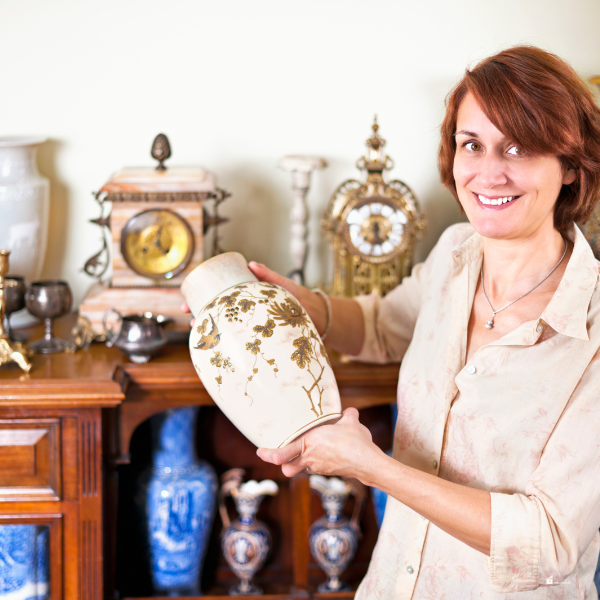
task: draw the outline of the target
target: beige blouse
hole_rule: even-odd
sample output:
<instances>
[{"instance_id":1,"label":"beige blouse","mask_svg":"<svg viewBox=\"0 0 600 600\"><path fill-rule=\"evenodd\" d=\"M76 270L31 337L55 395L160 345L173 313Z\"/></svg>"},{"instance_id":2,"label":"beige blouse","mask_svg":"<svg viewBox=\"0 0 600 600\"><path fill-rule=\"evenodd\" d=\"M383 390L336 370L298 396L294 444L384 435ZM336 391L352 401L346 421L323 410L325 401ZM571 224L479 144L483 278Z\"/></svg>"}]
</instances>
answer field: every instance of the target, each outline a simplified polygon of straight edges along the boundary
<instances>
[{"instance_id":1,"label":"beige blouse","mask_svg":"<svg viewBox=\"0 0 600 600\"><path fill-rule=\"evenodd\" d=\"M412 275L383 299L371 295L359 298L365 321L365 341L357 360L375 362L402 360L398 389L399 414L394 438L394 458L407 465L450 481L491 492L492 530L490 558L452 537L391 497L367 575L356 594L357 599L432 600L499 599L597 599L593 578L600 547L600 291L598 287L599 265L582 233L576 226L570 237L575 247L559 287L539 319L525 323L497 341L482 346L465 365L468 320L482 263L481 238L468 223L449 227L425 262L414 267Z\"/></svg>"}]
</instances>

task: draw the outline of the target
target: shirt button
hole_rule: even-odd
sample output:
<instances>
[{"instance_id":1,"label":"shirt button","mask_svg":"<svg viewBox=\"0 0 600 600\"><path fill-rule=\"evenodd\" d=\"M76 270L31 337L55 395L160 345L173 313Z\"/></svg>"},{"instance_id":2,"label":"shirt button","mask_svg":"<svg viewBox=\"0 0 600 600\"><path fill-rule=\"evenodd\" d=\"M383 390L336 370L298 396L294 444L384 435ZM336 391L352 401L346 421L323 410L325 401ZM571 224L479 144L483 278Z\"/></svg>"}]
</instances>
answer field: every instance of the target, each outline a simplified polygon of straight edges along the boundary
<instances>
[{"instance_id":1,"label":"shirt button","mask_svg":"<svg viewBox=\"0 0 600 600\"><path fill-rule=\"evenodd\" d=\"M414 570L411 565L407 567L407 571L409 574L413 574Z\"/></svg>"},{"instance_id":2,"label":"shirt button","mask_svg":"<svg viewBox=\"0 0 600 600\"><path fill-rule=\"evenodd\" d=\"M436 469L438 468L438 462L439 461L435 460L433 462L433 468Z\"/></svg>"},{"instance_id":3,"label":"shirt button","mask_svg":"<svg viewBox=\"0 0 600 600\"><path fill-rule=\"evenodd\" d=\"M474 365L470 365L467 369L468 373L472 375L476 373L477 370L475 366Z\"/></svg>"},{"instance_id":4,"label":"shirt button","mask_svg":"<svg viewBox=\"0 0 600 600\"><path fill-rule=\"evenodd\" d=\"M543 325L539 324L536 329L537 333L542 333L544 329Z\"/></svg>"}]
</instances>

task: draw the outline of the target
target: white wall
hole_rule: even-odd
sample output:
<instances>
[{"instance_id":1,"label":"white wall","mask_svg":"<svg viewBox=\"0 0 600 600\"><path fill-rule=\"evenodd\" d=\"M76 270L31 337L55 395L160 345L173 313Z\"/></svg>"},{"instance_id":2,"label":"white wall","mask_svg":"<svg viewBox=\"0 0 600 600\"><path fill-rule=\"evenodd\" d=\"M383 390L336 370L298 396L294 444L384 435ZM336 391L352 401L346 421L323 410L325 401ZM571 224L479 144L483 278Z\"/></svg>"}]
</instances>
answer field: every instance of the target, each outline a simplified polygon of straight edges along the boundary
<instances>
[{"instance_id":1,"label":"white wall","mask_svg":"<svg viewBox=\"0 0 600 600\"><path fill-rule=\"evenodd\" d=\"M358 175L353 164L363 152L373 116L377 112L388 152L397 164L391 175L406 181L418 195L430 224L417 256L424 257L444 228L460 217L452 198L438 183L436 152L444 97L468 65L507 46L522 43L537 44L566 58L584 78L600 72L600 4L595 0L369 0L0 0L0 135L35 134L51 139L40 153L40 170L52 180L51 233L44 274L69 279L79 300L92 281L80 271L86 259L99 249L99 231L86 221L99 215L90 191L98 189L116 168L151 163L149 151L153 136L162 131L169 136L173 150L172 164L201 164L217 173L220 185L234 193L222 209L232 222L223 228L223 245L285 273L290 267L287 240L291 200L289 175L274 168L284 154L309 153L325 156L331 167L312 178L308 284L326 282L328 253L319 231L319 218L333 189L344 179Z\"/></svg>"}]
</instances>

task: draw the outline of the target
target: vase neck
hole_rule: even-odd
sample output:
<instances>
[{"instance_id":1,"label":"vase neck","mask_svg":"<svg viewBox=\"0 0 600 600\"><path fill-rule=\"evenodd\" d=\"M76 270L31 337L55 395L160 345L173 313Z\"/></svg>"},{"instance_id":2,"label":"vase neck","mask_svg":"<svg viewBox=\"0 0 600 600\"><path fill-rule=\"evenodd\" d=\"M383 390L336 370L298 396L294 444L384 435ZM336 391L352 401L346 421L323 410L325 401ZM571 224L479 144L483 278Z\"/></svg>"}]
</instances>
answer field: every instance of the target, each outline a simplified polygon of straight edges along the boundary
<instances>
[{"instance_id":1,"label":"vase neck","mask_svg":"<svg viewBox=\"0 0 600 600\"><path fill-rule=\"evenodd\" d=\"M155 417L152 423L153 433L153 458L152 463L154 468L163 469L189 466L197 463L195 429L198 411L198 407L183 407L168 410Z\"/></svg>"},{"instance_id":2,"label":"vase neck","mask_svg":"<svg viewBox=\"0 0 600 600\"><path fill-rule=\"evenodd\" d=\"M0 181L6 181L17 182L24 179L39 178L40 176L37 167L36 158L38 145L30 144L32 145L17 145L5 147L0 145Z\"/></svg>"}]
</instances>

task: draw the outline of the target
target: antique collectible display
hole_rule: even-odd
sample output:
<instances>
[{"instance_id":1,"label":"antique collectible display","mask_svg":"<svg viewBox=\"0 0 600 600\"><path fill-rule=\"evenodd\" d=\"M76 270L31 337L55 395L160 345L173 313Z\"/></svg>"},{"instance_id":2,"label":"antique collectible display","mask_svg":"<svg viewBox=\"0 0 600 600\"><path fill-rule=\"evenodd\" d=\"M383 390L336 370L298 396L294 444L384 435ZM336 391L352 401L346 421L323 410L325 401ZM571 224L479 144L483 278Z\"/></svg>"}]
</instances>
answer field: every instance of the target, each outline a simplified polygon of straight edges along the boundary
<instances>
[{"instance_id":1,"label":"antique collectible display","mask_svg":"<svg viewBox=\"0 0 600 600\"><path fill-rule=\"evenodd\" d=\"M7 282L5 278L9 268L9 260L10 250L0 250L0 366L6 364L15 362L22 370L28 372L31 368L31 364L28 357L28 353L20 343L16 342L11 342L4 328L4 319L6 307L6 292Z\"/></svg>"},{"instance_id":2,"label":"antique collectible display","mask_svg":"<svg viewBox=\"0 0 600 600\"><path fill-rule=\"evenodd\" d=\"M72 294L67 282L61 280L51 279L32 283L25 296L26 307L31 314L44 321L45 332L42 338L29 344L31 350L38 353L47 354L75 350L75 345L71 342L55 337L53 333L53 320L68 313L72 305Z\"/></svg>"},{"instance_id":3,"label":"antique collectible display","mask_svg":"<svg viewBox=\"0 0 600 600\"><path fill-rule=\"evenodd\" d=\"M327 162L322 158L313 156L291 155L281 159L279 163L280 168L291 173L292 181L292 192L294 196L294 203L290 214L291 228L290 249L292 260L292 271L288 276L297 283L304 284L304 269L307 252L307 230L306 223L308 215L306 200L310 185L311 173L315 170L327 167Z\"/></svg>"},{"instance_id":4,"label":"antique collectible display","mask_svg":"<svg viewBox=\"0 0 600 600\"><path fill-rule=\"evenodd\" d=\"M11 341L26 341L26 336L21 333L15 333L12 329L10 323L10 315L21 310L25 307L25 294L27 290L27 284L25 278L20 276L6 276L5 281L4 293L5 301L6 331Z\"/></svg>"},{"instance_id":5,"label":"antique collectible display","mask_svg":"<svg viewBox=\"0 0 600 600\"><path fill-rule=\"evenodd\" d=\"M39 146L45 142L45 138L21 137L0 137L0 238L4 247L11 250L11 271L25 277L30 281L39 279L45 258L48 233L50 191L49 180L39 174L36 157Z\"/></svg>"},{"instance_id":6,"label":"antique collectible display","mask_svg":"<svg viewBox=\"0 0 600 600\"><path fill-rule=\"evenodd\" d=\"M249 269L243 256L237 253L225 253L209 260L198 267L187 277L182 286L182 293L196 320L190 336L189 345L193 364L206 389L218 406L240 431L257 446L271 448L284 446L312 427L337 418L341 415L340 396L327 353L313 323L298 301L284 289L272 284L259 282Z\"/></svg>"},{"instance_id":7,"label":"antique collectible display","mask_svg":"<svg viewBox=\"0 0 600 600\"><path fill-rule=\"evenodd\" d=\"M172 319L148 312L123 316L115 309L109 309L105 314L102 321L106 336L106 344L110 347L114 345L134 363L142 364L147 362L158 353L167 343L167 338L163 330L163 325L172 322ZM111 326L106 323L111 315L116 315L119 325ZM118 331L113 331L115 326Z\"/></svg>"},{"instance_id":8,"label":"antique collectible display","mask_svg":"<svg viewBox=\"0 0 600 600\"><path fill-rule=\"evenodd\" d=\"M195 428L199 407L191 406L166 410L152 419L153 445L152 467L142 476L139 487L138 502L146 521L153 588L156 595L181 596L201 595L200 577L213 522L216 507L218 484L216 473L211 465L197 458L195 448Z\"/></svg>"},{"instance_id":9,"label":"antique collectible display","mask_svg":"<svg viewBox=\"0 0 600 600\"><path fill-rule=\"evenodd\" d=\"M162 314L173 319L176 328L186 332L189 328L189 320L180 310L182 299L179 288L184 278L204 260L204 236L211 225L217 226L227 220L218 216L218 205L230 195L217 187L215 175L200 167L167 167L162 163L172 155L167 137L160 133L152 145L151 156L160 162L156 167L125 168L114 174L95 196L101 208L101 217L92 221L102 229L103 245L101 250L85 262L84 271L100 281L93 285L80 306L80 314L89 319L97 334L103 334L101 322L105 311L113 307L122 313L132 313L142 310ZM220 253L219 238L215 231L213 253ZM205 205L209 200L213 200L214 212L210 216ZM111 267L110 281L102 281ZM107 205L112 207L109 216L104 213Z\"/></svg>"},{"instance_id":10,"label":"antique collectible display","mask_svg":"<svg viewBox=\"0 0 600 600\"><path fill-rule=\"evenodd\" d=\"M353 296L374 293L384 295L396 286L409 271L412 263L414 243L421 236L426 223L420 211L417 200L407 185L398 180L386 182L383 177L383 171L393 168L393 162L383 151L385 142L378 133L378 126L376 119L372 127L373 135L367 141L367 154L356 162L358 168L368 173L364 182L352 179L344 182L336 189L329 202L322 219L322 228L331 245L334 258L334 277L331 294L339 296Z\"/></svg>"},{"instance_id":11,"label":"antique collectible display","mask_svg":"<svg viewBox=\"0 0 600 600\"><path fill-rule=\"evenodd\" d=\"M252 595L261 595L263 590L251 580L264 564L271 548L271 534L266 525L255 518L262 499L267 495L275 496L278 492L278 485L271 480L242 482L245 473L244 469L231 469L222 475L219 497L219 509L223 525L221 537L223 554L233 572L240 580L237 585L230 588L229 595L233 596ZM232 495L239 517L236 521L231 522L225 502L227 495Z\"/></svg>"},{"instance_id":12,"label":"antique collectible display","mask_svg":"<svg viewBox=\"0 0 600 600\"><path fill-rule=\"evenodd\" d=\"M323 593L344 591L352 589L341 581L340 576L348 566L356 553L358 540L361 536L359 526L359 521L366 495L366 489L364 485L357 481L350 483L335 477L327 478L320 475L310 475L310 487L319 493L326 515L317 520L310 528L309 537L310 550L315 560L328 577L326 581L318 586L318 592ZM350 494L355 495L355 504L353 514L351 519L344 517L342 511L347 499Z\"/></svg>"}]
</instances>

